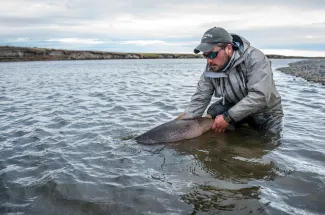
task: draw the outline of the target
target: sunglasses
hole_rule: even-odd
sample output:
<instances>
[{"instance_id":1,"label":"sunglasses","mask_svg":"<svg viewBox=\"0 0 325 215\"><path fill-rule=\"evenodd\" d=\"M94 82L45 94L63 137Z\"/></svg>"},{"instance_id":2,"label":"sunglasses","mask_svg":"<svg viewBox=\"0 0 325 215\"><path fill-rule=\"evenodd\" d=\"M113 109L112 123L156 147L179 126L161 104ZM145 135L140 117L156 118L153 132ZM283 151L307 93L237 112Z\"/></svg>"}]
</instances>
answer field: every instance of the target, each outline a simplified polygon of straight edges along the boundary
<instances>
[{"instance_id":1,"label":"sunglasses","mask_svg":"<svg viewBox=\"0 0 325 215\"><path fill-rule=\"evenodd\" d=\"M225 45L219 48L221 49L215 52L211 52L207 54L201 54L206 58L213 59L217 57L219 52L223 49L227 47L227 45Z\"/></svg>"}]
</instances>

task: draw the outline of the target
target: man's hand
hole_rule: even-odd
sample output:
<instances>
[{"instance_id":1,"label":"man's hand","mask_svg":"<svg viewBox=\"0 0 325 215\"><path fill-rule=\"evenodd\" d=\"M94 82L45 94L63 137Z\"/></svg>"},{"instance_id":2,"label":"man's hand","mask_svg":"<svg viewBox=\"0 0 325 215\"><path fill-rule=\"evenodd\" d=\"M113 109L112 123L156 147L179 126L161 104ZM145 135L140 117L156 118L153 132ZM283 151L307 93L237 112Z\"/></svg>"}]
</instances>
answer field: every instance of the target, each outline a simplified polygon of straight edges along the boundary
<instances>
[{"instance_id":1,"label":"man's hand","mask_svg":"<svg viewBox=\"0 0 325 215\"><path fill-rule=\"evenodd\" d=\"M223 115L218 115L215 119L215 120L211 128L216 132L224 132L225 130L229 125L229 123L228 122L224 120Z\"/></svg>"}]
</instances>

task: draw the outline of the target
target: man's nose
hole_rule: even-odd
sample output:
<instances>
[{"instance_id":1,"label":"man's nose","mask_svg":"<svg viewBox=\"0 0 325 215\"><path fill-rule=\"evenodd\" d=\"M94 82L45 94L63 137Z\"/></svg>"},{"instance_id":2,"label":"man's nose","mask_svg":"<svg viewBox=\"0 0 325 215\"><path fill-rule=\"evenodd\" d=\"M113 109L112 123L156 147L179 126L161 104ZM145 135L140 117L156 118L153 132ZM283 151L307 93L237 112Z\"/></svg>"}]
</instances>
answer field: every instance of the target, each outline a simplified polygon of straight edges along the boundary
<instances>
[{"instance_id":1,"label":"man's nose","mask_svg":"<svg viewBox=\"0 0 325 215\"><path fill-rule=\"evenodd\" d=\"M212 62L213 59L207 58L207 62L208 64Z\"/></svg>"}]
</instances>

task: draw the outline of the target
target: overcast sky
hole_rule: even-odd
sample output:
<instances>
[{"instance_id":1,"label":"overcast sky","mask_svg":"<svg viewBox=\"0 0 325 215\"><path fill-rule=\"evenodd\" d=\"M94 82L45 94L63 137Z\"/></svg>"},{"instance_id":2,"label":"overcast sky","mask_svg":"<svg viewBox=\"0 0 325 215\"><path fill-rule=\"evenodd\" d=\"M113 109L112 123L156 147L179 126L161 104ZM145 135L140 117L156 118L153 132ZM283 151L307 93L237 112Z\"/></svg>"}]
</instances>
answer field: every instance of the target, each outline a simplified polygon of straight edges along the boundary
<instances>
[{"instance_id":1,"label":"overcast sky","mask_svg":"<svg viewBox=\"0 0 325 215\"><path fill-rule=\"evenodd\" d=\"M215 26L224 28L230 32L238 34L246 38L254 46L269 54L297 55L310 56L325 56L325 0L271 0L267 1L259 0L248 0L244 1L234 0L221 1L215 0L165 0L161 1L145 0L134 1L130 0L42 0L7 0L1 2L0 13L0 45L6 45L69 49L78 50L94 50L128 52L164 52L191 53L200 40L204 32L208 29Z\"/></svg>"}]
</instances>

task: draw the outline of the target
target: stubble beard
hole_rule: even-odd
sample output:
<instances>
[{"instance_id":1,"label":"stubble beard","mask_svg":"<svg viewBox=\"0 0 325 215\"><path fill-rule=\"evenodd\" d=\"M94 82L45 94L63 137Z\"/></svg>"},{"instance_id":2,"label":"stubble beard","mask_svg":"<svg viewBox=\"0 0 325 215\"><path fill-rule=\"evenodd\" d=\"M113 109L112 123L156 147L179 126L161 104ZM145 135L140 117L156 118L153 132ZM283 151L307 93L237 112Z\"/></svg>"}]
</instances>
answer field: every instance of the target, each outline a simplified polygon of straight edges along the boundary
<instances>
[{"instance_id":1,"label":"stubble beard","mask_svg":"<svg viewBox=\"0 0 325 215\"><path fill-rule=\"evenodd\" d=\"M219 72L223 70L228 64L231 58L231 57L228 56L228 59L226 63L222 66L221 66L217 64L212 63L210 64L209 65L213 72Z\"/></svg>"}]
</instances>

